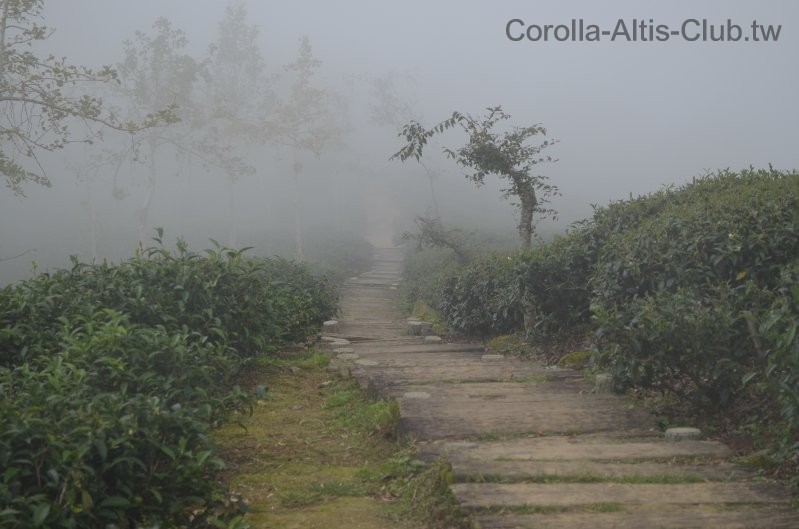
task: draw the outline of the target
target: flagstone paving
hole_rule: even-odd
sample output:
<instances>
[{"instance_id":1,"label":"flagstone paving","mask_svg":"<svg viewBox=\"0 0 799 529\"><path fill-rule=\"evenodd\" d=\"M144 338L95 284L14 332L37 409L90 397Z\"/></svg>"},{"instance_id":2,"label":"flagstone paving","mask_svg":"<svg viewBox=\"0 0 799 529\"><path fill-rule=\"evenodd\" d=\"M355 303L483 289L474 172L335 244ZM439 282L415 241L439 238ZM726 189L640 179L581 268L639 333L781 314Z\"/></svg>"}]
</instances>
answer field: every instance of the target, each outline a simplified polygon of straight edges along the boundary
<instances>
[{"instance_id":1,"label":"flagstone paving","mask_svg":"<svg viewBox=\"0 0 799 529\"><path fill-rule=\"evenodd\" d=\"M668 441L647 412L622 396L595 393L593 386L573 370L555 368L492 353L479 344L429 340L409 334L409 323L398 307L397 285L401 279L402 251L396 248L376 249L374 270L350 279L343 288L338 331L325 339L335 355L334 367L353 376L377 395L397 399L401 408L400 433L415 440L420 457L430 460L444 455L452 465L455 478L452 490L464 509L471 511L482 529L553 528L753 528L786 529L799 527L799 514L792 505L792 497L783 487L754 476L753 472L731 461L732 452L714 439Z\"/></svg>"}]
</instances>

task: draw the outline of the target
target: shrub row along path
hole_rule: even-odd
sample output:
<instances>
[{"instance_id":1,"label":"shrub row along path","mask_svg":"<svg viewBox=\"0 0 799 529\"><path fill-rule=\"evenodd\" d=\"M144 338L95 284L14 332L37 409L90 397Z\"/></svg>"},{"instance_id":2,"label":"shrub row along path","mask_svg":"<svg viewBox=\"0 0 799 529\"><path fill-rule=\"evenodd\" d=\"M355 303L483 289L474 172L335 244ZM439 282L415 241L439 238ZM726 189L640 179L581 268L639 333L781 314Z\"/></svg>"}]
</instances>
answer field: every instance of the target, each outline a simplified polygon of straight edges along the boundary
<instances>
[{"instance_id":1,"label":"shrub row along path","mask_svg":"<svg viewBox=\"0 0 799 529\"><path fill-rule=\"evenodd\" d=\"M778 485L756 478L750 471L731 462L731 451L715 440L666 441L647 412L620 396L593 393L593 386L574 371L547 367L533 362L492 354L479 344L439 342L435 339L408 335L407 322L398 307L396 288L401 276L402 254L400 248L377 249L374 269L348 281L343 291L338 331L325 338L337 356L333 365L351 373L380 396L398 399L401 411L400 432L415 439L421 457L430 459L443 455L452 463L455 478L452 490L464 509L471 511L482 529L531 528L762 528L799 528L799 515L792 509L790 494Z\"/></svg>"}]
</instances>

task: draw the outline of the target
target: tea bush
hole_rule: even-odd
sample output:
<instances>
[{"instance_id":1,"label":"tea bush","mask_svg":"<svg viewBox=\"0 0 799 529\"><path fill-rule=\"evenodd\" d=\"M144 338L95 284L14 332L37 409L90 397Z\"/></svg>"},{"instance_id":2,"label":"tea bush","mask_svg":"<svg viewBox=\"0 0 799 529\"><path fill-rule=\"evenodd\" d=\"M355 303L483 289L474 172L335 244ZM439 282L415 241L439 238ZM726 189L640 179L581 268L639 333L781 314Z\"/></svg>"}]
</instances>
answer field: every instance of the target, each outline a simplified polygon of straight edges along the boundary
<instances>
[{"instance_id":1,"label":"tea bush","mask_svg":"<svg viewBox=\"0 0 799 529\"><path fill-rule=\"evenodd\" d=\"M417 251L412 251L406 254L403 267L403 274L400 289L401 300L406 309L410 311L416 300L420 300L437 309L441 298L441 282L450 274L454 273L458 268L457 259L453 252L443 249L434 248Z\"/></svg>"},{"instance_id":2,"label":"tea bush","mask_svg":"<svg viewBox=\"0 0 799 529\"><path fill-rule=\"evenodd\" d=\"M234 383L235 376L250 357L304 337L335 311L336 295L326 280L314 277L304 265L282 260L245 257L244 252L218 248L197 255L180 243L174 253L156 246L119 265L73 263L72 269L43 274L0 291L0 527L107 528L241 526L242 506L216 477L223 464L206 434L227 419L231 411L247 409L249 399Z\"/></svg>"},{"instance_id":3,"label":"tea bush","mask_svg":"<svg viewBox=\"0 0 799 529\"><path fill-rule=\"evenodd\" d=\"M778 409L783 420L778 432L778 447L777 456L780 461L799 467L799 260L792 263L783 270L773 303L760 315L758 329L762 342L759 346L761 356L765 356L765 365L761 371L751 371L745 380L750 383L753 379L777 396ZM794 474L793 485L799 487L799 475Z\"/></svg>"},{"instance_id":4,"label":"tea bush","mask_svg":"<svg viewBox=\"0 0 799 529\"><path fill-rule=\"evenodd\" d=\"M799 173L749 169L740 172L722 171L699 178L683 186L616 202L595 209L592 217L572 227L567 234L529 252L486 256L458 269L431 271L437 278L426 298L435 300L449 327L467 334L502 334L521 329L527 320L527 332L545 336L590 324L595 334L597 349L596 360L613 372L616 386L647 388L673 393L692 403L695 410L721 412L745 398L769 410L761 414L766 430L780 439L781 457L799 464L799 308L799 272Z\"/></svg>"},{"instance_id":5,"label":"tea bush","mask_svg":"<svg viewBox=\"0 0 799 529\"><path fill-rule=\"evenodd\" d=\"M522 321L523 314L519 286L514 268L515 262L513 257L497 254L491 254L480 258L444 278L441 285L438 307L449 328L467 334L487 335L508 332Z\"/></svg>"},{"instance_id":6,"label":"tea bush","mask_svg":"<svg viewBox=\"0 0 799 529\"><path fill-rule=\"evenodd\" d=\"M784 268L799 255L799 175L767 171L746 171L740 174L726 172L694 183L675 192L675 200L637 226L610 237L602 248L592 281L594 309L601 345L608 353L604 356L623 383L673 390L684 390L687 377L692 377L692 386L713 405L727 404L741 390L740 377L760 364L752 331L744 315L759 316L770 303ZM641 366L654 375L641 376ZM684 376L674 376L677 367ZM657 338L668 326L671 330Z\"/></svg>"}]
</instances>

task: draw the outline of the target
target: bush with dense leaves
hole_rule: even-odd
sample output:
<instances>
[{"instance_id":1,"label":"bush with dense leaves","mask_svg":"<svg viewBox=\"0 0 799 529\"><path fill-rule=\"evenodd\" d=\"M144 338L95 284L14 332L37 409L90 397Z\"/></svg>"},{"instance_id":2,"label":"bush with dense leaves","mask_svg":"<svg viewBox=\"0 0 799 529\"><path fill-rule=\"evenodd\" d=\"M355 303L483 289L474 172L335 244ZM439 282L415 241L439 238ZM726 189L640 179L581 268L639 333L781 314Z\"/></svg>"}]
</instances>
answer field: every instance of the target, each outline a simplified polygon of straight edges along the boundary
<instances>
[{"instance_id":1,"label":"bush with dense leaves","mask_svg":"<svg viewBox=\"0 0 799 529\"><path fill-rule=\"evenodd\" d=\"M569 233L529 252L480 258L466 266L446 272L436 281L437 291L432 295L450 327L468 334L499 334L521 329L527 316L528 331L544 336L590 324L596 333L599 364L612 370L616 386L647 388L678 394L699 409L719 411L744 400L760 403L769 435L779 435L782 457L799 463L799 300L799 173L770 170L719 171L685 185L595 208L593 217L574 226Z\"/></svg>"},{"instance_id":2,"label":"bush with dense leaves","mask_svg":"<svg viewBox=\"0 0 799 529\"><path fill-rule=\"evenodd\" d=\"M244 256L242 252L223 248L196 255L180 244L176 253L154 247L119 265L74 263L72 268L38 276L0 291L0 527L104 528L163 527L242 527L241 506L216 478L223 465L207 435L233 411L246 409L249 399L233 382L236 374L250 356L305 337L335 310L336 295L325 280L313 277L304 265L277 259L264 260Z\"/></svg>"},{"instance_id":3,"label":"bush with dense leaves","mask_svg":"<svg viewBox=\"0 0 799 529\"><path fill-rule=\"evenodd\" d=\"M694 388L713 405L727 404L741 389L741 376L759 365L754 334L745 316L758 317L770 303L784 268L799 256L799 175L765 171L746 171L740 174L726 172L699 181L673 192L675 200L637 226L611 236L602 247L592 282L594 309L605 360L613 365L620 382L671 390L684 389L687 377L691 377ZM641 376L641 365L656 376ZM655 336L667 327L672 329L657 340ZM676 366L684 376L674 376Z\"/></svg>"},{"instance_id":4,"label":"bush with dense leaves","mask_svg":"<svg viewBox=\"0 0 799 529\"><path fill-rule=\"evenodd\" d=\"M519 286L514 268L515 261L512 257L499 254L491 254L477 259L468 265L459 269L443 279L440 291L440 299L437 306L445 320L448 327L461 333L481 335L508 332L522 321L523 315Z\"/></svg>"}]
</instances>

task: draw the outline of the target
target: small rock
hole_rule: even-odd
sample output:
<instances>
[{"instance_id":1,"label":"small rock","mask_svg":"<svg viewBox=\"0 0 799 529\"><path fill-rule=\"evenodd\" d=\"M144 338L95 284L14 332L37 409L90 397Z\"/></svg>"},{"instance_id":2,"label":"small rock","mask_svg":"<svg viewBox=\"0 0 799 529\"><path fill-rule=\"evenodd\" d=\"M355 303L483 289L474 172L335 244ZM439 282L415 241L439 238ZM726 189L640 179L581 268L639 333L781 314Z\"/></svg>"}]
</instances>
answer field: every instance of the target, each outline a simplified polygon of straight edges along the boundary
<instances>
[{"instance_id":1,"label":"small rock","mask_svg":"<svg viewBox=\"0 0 799 529\"><path fill-rule=\"evenodd\" d=\"M295 405L291 407L291 410L296 411L303 409L303 406L301 405Z\"/></svg>"},{"instance_id":2,"label":"small rock","mask_svg":"<svg viewBox=\"0 0 799 529\"><path fill-rule=\"evenodd\" d=\"M427 399L431 396L429 393L420 391L412 391L404 393L402 397L408 399Z\"/></svg>"},{"instance_id":3,"label":"small rock","mask_svg":"<svg viewBox=\"0 0 799 529\"><path fill-rule=\"evenodd\" d=\"M329 320L324 322L323 323L323 328L325 332L332 333L337 333L339 329L339 322L336 320Z\"/></svg>"},{"instance_id":4,"label":"small rock","mask_svg":"<svg viewBox=\"0 0 799 529\"><path fill-rule=\"evenodd\" d=\"M413 336L417 336L422 335L422 322L417 320L408 320L407 326L408 334Z\"/></svg>"},{"instance_id":5,"label":"small rock","mask_svg":"<svg viewBox=\"0 0 799 529\"><path fill-rule=\"evenodd\" d=\"M666 430L665 435L665 439L675 441L700 439L702 436L700 429L691 427L674 427Z\"/></svg>"},{"instance_id":6,"label":"small rock","mask_svg":"<svg viewBox=\"0 0 799 529\"><path fill-rule=\"evenodd\" d=\"M438 343L442 342L442 338L438 337L440 336L429 335L424 337L424 342L427 343Z\"/></svg>"},{"instance_id":7,"label":"small rock","mask_svg":"<svg viewBox=\"0 0 799 529\"><path fill-rule=\"evenodd\" d=\"M450 452L462 450L467 449L472 449L480 447L477 443L471 442L463 441L461 442L456 442L446 443L443 447L443 452Z\"/></svg>"},{"instance_id":8,"label":"small rock","mask_svg":"<svg viewBox=\"0 0 799 529\"><path fill-rule=\"evenodd\" d=\"M379 362L372 360L364 359L360 359L355 361L355 363L362 366L377 366Z\"/></svg>"},{"instance_id":9,"label":"small rock","mask_svg":"<svg viewBox=\"0 0 799 529\"><path fill-rule=\"evenodd\" d=\"M330 380L328 380L319 384L318 387L325 387L330 385L334 381Z\"/></svg>"},{"instance_id":10,"label":"small rock","mask_svg":"<svg viewBox=\"0 0 799 529\"><path fill-rule=\"evenodd\" d=\"M504 360L504 356L503 355L495 354L485 354L481 356L481 360L484 361L499 361Z\"/></svg>"},{"instance_id":11,"label":"small rock","mask_svg":"<svg viewBox=\"0 0 799 529\"><path fill-rule=\"evenodd\" d=\"M333 352L339 354L345 354L354 353L354 349L350 348L335 348L334 347Z\"/></svg>"},{"instance_id":12,"label":"small rock","mask_svg":"<svg viewBox=\"0 0 799 529\"><path fill-rule=\"evenodd\" d=\"M295 366L289 366L289 369L292 374L298 374L302 371L301 370L299 367Z\"/></svg>"}]
</instances>

